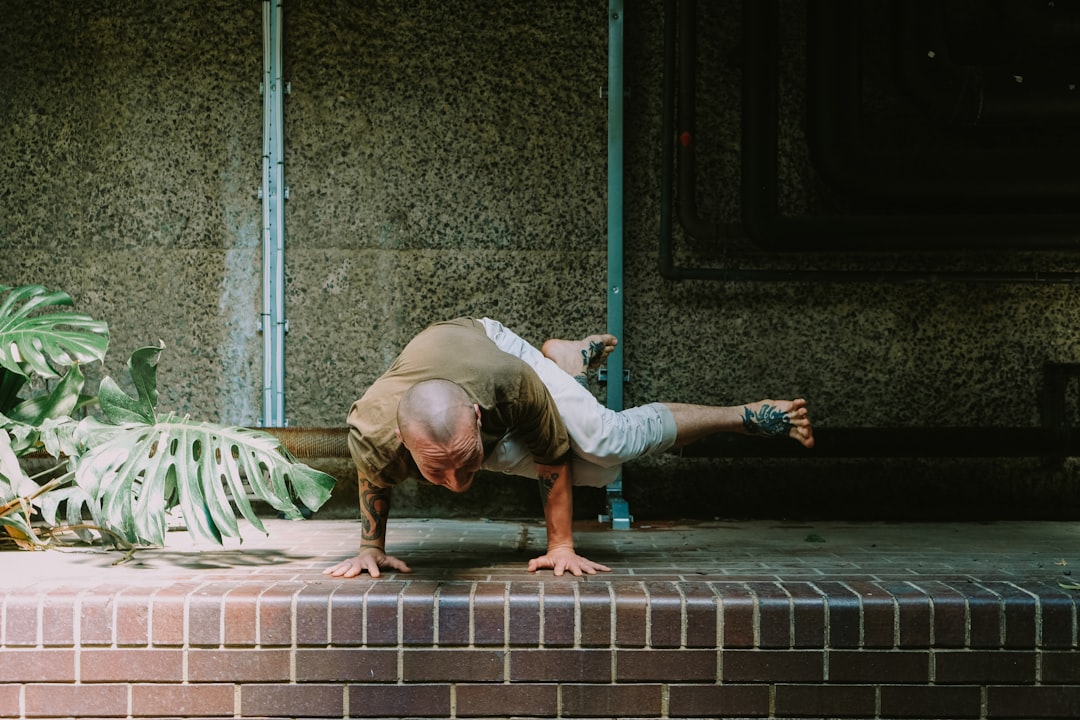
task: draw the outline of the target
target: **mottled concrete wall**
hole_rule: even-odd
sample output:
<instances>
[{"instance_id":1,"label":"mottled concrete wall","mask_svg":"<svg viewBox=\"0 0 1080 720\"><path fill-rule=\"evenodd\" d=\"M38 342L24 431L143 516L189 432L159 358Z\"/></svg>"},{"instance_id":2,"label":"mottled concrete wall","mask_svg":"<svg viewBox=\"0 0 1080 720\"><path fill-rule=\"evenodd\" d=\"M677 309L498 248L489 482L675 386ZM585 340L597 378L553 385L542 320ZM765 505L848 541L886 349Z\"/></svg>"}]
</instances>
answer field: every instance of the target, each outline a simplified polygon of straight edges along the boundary
<instances>
[{"instance_id":1,"label":"mottled concrete wall","mask_svg":"<svg viewBox=\"0 0 1080 720\"><path fill-rule=\"evenodd\" d=\"M606 103L599 94L607 75L606 3L286 1L286 179L288 184L286 414L292 426L339 426L351 401L381 372L411 335L432 320L465 314L494 315L536 343L551 335L578 336L602 327L606 312ZM71 292L80 308L111 323L114 341L106 372L122 373L129 351L162 338L168 347L160 374L163 408L230 423L258 424L261 382L260 301L261 3L214 1L172 3L42 0L6 7L0 18L0 90L6 102L0 107L0 284L40 283ZM763 284L665 281L656 270L660 204L661 2L627 3L625 367L631 372L626 403L666 400L725 404L767 397L806 396L821 426L1031 425L1037 422L1040 373L1045 361L1080 361L1076 292L1071 286ZM627 468L627 491L637 516L838 513L861 517L938 507L945 513L1060 510L1073 497L1074 469L1024 461L720 461L664 457ZM739 3L701 3L700 127L701 213L729 227L739 223ZM514 515L540 512L530 483L492 479L464 499L415 487L398 494L398 510ZM795 119L784 129L785 202L794 208L811 202L813 180ZM676 231L677 263L723 266L740 260ZM754 260L762 268L834 261L783 258ZM795 77L785 78L784 99L796 107L803 101ZM351 503L348 463L341 464L343 508ZM1039 257L1016 261L1041 268L1069 262ZM578 505L590 513L601 496L584 491ZM896 257L869 261L887 267L916 262ZM791 48L784 58L795 74L801 61Z\"/></svg>"},{"instance_id":2,"label":"mottled concrete wall","mask_svg":"<svg viewBox=\"0 0 1080 720\"><path fill-rule=\"evenodd\" d=\"M212 2L190 3L60 2L7 3L0 17L0 49L3 143L0 147L0 283L11 285L38 283L71 293L80 309L110 323L112 344L106 372L123 376L131 350L163 340L167 348L160 367L161 407L197 417L252 424L258 420L261 377L260 341L256 333L261 296L260 207L258 197L261 161L261 11L258 3Z\"/></svg>"}]
</instances>

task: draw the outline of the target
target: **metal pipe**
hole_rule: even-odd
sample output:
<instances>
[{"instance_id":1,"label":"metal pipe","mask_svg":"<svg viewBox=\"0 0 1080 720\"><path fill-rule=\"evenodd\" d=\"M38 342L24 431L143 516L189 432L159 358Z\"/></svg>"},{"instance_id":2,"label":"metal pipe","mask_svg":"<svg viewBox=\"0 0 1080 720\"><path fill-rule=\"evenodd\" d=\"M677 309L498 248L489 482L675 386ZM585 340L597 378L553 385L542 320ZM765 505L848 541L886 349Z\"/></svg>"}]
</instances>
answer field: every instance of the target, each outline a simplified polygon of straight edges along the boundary
<instances>
[{"instance_id":1,"label":"metal pipe","mask_svg":"<svg viewBox=\"0 0 1080 720\"><path fill-rule=\"evenodd\" d=\"M608 277L607 322L608 332L622 340L624 323L623 252L623 208L624 78L624 13L623 0L609 0L608 12L609 36L607 100L608 104L607 239L607 273ZM623 410L623 342L606 359L607 379L607 406L615 410ZM614 529L629 530L630 518L628 506L622 495L622 475L606 489L609 522Z\"/></svg>"},{"instance_id":2,"label":"metal pipe","mask_svg":"<svg viewBox=\"0 0 1080 720\"><path fill-rule=\"evenodd\" d=\"M607 263L608 283L607 316L608 332L621 339L623 330L623 130L624 54L623 50L624 24L622 0L609 0L609 31L608 104L607 241ZM623 371L622 366L623 350L621 342L606 360L608 373L607 392L607 403L610 409L623 410Z\"/></svg>"},{"instance_id":3,"label":"metal pipe","mask_svg":"<svg viewBox=\"0 0 1080 720\"><path fill-rule=\"evenodd\" d=\"M277 427L287 425L284 410L284 346L287 327L284 304L285 286L284 277L284 204L286 191L284 185L283 95L282 68L282 0L263 0L263 38L264 66L263 89L263 174L262 195L263 217L263 304L260 326L263 334L263 426Z\"/></svg>"}]
</instances>

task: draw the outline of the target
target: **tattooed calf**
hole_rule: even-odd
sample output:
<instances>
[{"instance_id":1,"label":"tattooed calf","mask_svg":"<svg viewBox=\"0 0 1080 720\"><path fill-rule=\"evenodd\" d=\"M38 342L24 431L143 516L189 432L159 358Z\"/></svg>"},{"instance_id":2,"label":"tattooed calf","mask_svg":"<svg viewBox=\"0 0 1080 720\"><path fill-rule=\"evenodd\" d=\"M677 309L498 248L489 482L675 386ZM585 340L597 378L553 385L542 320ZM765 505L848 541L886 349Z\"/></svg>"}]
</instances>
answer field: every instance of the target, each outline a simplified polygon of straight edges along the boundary
<instances>
[{"instance_id":1,"label":"tattooed calf","mask_svg":"<svg viewBox=\"0 0 1080 720\"><path fill-rule=\"evenodd\" d=\"M746 432L752 435L763 435L767 437L785 437L789 435L792 425L786 413L769 404L763 404L757 412L752 411L749 407L745 408L743 416L743 425Z\"/></svg>"}]
</instances>

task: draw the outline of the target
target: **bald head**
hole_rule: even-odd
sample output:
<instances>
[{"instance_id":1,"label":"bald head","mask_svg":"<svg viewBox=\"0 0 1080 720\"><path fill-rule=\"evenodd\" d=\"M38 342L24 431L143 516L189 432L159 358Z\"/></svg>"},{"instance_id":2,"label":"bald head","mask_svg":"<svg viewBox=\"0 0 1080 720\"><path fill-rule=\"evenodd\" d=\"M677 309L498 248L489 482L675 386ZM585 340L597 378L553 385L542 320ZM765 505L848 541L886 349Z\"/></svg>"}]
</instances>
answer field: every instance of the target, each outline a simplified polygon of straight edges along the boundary
<instances>
[{"instance_id":1,"label":"bald head","mask_svg":"<svg viewBox=\"0 0 1080 720\"><path fill-rule=\"evenodd\" d=\"M471 434L476 424L475 408L472 400L461 386L447 380L437 379L417 383L403 394L397 410L397 420L400 433L407 446L411 440L419 439L438 445L448 445L463 434Z\"/></svg>"},{"instance_id":2,"label":"bald head","mask_svg":"<svg viewBox=\"0 0 1080 720\"><path fill-rule=\"evenodd\" d=\"M484 456L480 427L480 412L478 407L460 386L447 380L432 380L418 383L404 393L399 403L397 417L398 422L397 435L411 454L422 476L434 484L442 486L454 492L463 492L470 487L483 462Z\"/></svg>"}]
</instances>

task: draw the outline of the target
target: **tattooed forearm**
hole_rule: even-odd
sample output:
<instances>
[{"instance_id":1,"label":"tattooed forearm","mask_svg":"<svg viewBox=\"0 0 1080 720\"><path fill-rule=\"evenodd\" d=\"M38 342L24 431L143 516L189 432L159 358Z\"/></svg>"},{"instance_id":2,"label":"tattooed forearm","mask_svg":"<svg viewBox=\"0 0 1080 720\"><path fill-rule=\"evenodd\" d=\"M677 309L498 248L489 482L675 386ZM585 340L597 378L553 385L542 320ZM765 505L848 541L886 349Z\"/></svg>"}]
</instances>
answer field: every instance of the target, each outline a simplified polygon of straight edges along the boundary
<instances>
[{"instance_id":1,"label":"tattooed forearm","mask_svg":"<svg viewBox=\"0 0 1080 720\"><path fill-rule=\"evenodd\" d=\"M550 497L555 484L559 478L559 474L556 470L552 472L541 474L538 480L538 484L543 504L546 506Z\"/></svg>"},{"instance_id":2,"label":"tattooed forearm","mask_svg":"<svg viewBox=\"0 0 1080 720\"><path fill-rule=\"evenodd\" d=\"M755 412L748 407L744 409L743 424L746 433L753 435L763 435L767 437L788 437L792 426L791 422L786 413L769 404L763 404L759 410Z\"/></svg>"},{"instance_id":3,"label":"tattooed forearm","mask_svg":"<svg viewBox=\"0 0 1080 720\"><path fill-rule=\"evenodd\" d=\"M361 482L360 493L360 502L362 533L362 543L366 544L370 541L382 542L385 538L386 526L390 505L390 488L382 488Z\"/></svg>"}]
</instances>

